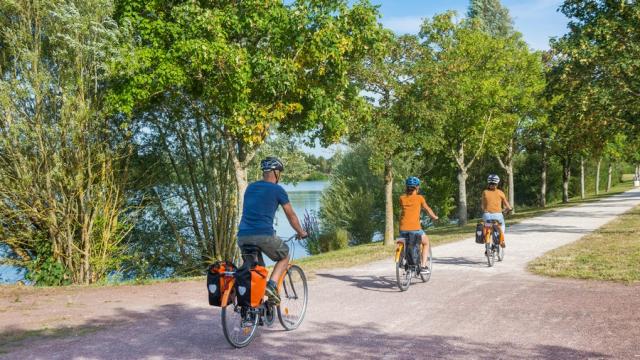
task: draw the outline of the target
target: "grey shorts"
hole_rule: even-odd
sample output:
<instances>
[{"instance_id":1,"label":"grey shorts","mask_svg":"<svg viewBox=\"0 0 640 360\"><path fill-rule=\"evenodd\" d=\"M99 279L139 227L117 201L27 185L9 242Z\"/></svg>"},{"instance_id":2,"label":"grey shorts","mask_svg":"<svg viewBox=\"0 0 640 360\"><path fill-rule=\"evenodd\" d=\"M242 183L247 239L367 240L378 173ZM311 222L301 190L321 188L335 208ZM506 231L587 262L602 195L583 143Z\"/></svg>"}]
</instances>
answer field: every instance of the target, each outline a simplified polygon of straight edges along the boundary
<instances>
[{"instance_id":1,"label":"grey shorts","mask_svg":"<svg viewBox=\"0 0 640 360\"><path fill-rule=\"evenodd\" d=\"M252 235L250 236L244 236L238 237L238 245L241 247L245 245L252 245L256 246L272 260L276 262L288 257L289 252L289 248L281 239L274 235Z\"/></svg>"}]
</instances>

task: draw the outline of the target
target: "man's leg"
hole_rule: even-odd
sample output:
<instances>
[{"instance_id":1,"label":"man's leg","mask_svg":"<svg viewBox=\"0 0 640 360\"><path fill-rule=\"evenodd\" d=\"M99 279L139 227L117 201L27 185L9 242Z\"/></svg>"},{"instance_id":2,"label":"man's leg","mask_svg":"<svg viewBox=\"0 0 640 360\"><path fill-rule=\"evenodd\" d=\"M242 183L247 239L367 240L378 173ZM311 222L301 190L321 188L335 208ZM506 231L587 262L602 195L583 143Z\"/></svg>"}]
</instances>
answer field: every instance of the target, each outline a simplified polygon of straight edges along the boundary
<instances>
[{"instance_id":1,"label":"man's leg","mask_svg":"<svg viewBox=\"0 0 640 360\"><path fill-rule=\"evenodd\" d=\"M287 268L289 261L288 257L280 260L276 263L270 277L270 280L274 281L276 284L282 275L283 275Z\"/></svg>"},{"instance_id":2,"label":"man's leg","mask_svg":"<svg viewBox=\"0 0 640 360\"><path fill-rule=\"evenodd\" d=\"M277 285L279 280L284 274L287 269L289 261L289 248L282 240L275 236L265 239L262 245L262 250L271 260L277 261L271 274L270 279L267 284L266 293L270 301L276 305L280 303L280 297L278 293Z\"/></svg>"}]
</instances>

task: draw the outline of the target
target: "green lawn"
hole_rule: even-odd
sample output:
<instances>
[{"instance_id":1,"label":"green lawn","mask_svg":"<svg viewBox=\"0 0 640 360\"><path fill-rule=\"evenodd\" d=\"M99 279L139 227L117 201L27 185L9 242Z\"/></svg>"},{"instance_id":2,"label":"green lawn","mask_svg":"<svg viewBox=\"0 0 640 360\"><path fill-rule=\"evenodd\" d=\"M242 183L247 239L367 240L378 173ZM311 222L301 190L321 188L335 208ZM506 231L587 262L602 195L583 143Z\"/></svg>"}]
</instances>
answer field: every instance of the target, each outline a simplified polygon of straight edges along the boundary
<instances>
[{"instance_id":1,"label":"green lawn","mask_svg":"<svg viewBox=\"0 0 640 360\"><path fill-rule=\"evenodd\" d=\"M570 278L604 280L631 283L640 281L640 205L576 242L551 251L539 258L531 262L528 266L529 270L537 274L555 277L566 277Z\"/></svg>"}]
</instances>

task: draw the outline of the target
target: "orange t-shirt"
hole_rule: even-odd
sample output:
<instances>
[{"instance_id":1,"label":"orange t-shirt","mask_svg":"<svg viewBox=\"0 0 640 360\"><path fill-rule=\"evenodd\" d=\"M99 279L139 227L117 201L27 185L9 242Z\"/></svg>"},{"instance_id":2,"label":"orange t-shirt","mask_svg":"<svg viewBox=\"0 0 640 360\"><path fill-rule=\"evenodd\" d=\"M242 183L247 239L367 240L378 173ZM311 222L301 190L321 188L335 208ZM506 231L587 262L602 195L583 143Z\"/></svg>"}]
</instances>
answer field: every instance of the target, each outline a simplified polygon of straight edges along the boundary
<instances>
[{"instance_id":1,"label":"orange t-shirt","mask_svg":"<svg viewBox=\"0 0 640 360\"><path fill-rule=\"evenodd\" d=\"M399 227L400 231L414 231L421 230L420 219L420 214L422 206L427 204L425 198L421 195L414 194L410 195L400 195L400 206L402 211L401 214Z\"/></svg>"},{"instance_id":2,"label":"orange t-shirt","mask_svg":"<svg viewBox=\"0 0 640 360\"><path fill-rule=\"evenodd\" d=\"M498 213L502 211L502 206L503 200L506 201L506 197L504 193L498 189L493 190L484 190L482 196L482 203L484 208L486 212L491 213Z\"/></svg>"}]
</instances>

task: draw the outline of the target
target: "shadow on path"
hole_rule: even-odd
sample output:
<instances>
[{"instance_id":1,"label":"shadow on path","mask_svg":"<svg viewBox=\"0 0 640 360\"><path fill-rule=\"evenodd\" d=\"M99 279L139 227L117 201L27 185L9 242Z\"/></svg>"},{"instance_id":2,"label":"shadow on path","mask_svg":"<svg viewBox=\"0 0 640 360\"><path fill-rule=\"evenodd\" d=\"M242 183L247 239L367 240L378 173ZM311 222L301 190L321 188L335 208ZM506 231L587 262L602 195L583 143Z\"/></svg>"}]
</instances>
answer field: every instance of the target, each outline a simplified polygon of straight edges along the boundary
<instances>
[{"instance_id":1,"label":"shadow on path","mask_svg":"<svg viewBox=\"0 0 640 360\"><path fill-rule=\"evenodd\" d=\"M433 358L443 359L490 358L546 359L562 359L611 358L611 356L600 352L583 351L569 347L542 344L526 345L509 342L491 343L480 342L457 336L442 336L425 334L391 333L383 326L373 323L355 325L339 322L308 322L294 332L281 332L278 324L272 329L261 328L254 342L244 349L232 349L223 337L218 309L186 307L182 305L166 305L147 312L134 312L121 309L117 316L69 329L76 334L88 326L115 321L124 321L125 323L87 334L65 338L33 338L12 348L16 352L1 354L5 359L70 359L85 358L101 360L105 359L140 359L144 358L171 359L288 359L311 358L377 359L381 358L400 359ZM4 329L2 334L15 331L15 329Z\"/></svg>"},{"instance_id":2,"label":"shadow on path","mask_svg":"<svg viewBox=\"0 0 640 360\"><path fill-rule=\"evenodd\" d=\"M440 264L455 265L469 267L486 267L486 262L483 257L481 261L475 260L464 257L433 257L433 264ZM480 255L483 250L479 248ZM437 271L437 267L434 267L434 270Z\"/></svg>"},{"instance_id":3,"label":"shadow on path","mask_svg":"<svg viewBox=\"0 0 640 360\"><path fill-rule=\"evenodd\" d=\"M341 275L337 275L326 273L316 273L317 276L343 281L349 283L353 286L366 290L384 292L397 292L399 291L395 277L385 276L366 275L366 276Z\"/></svg>"}]
</instances>

